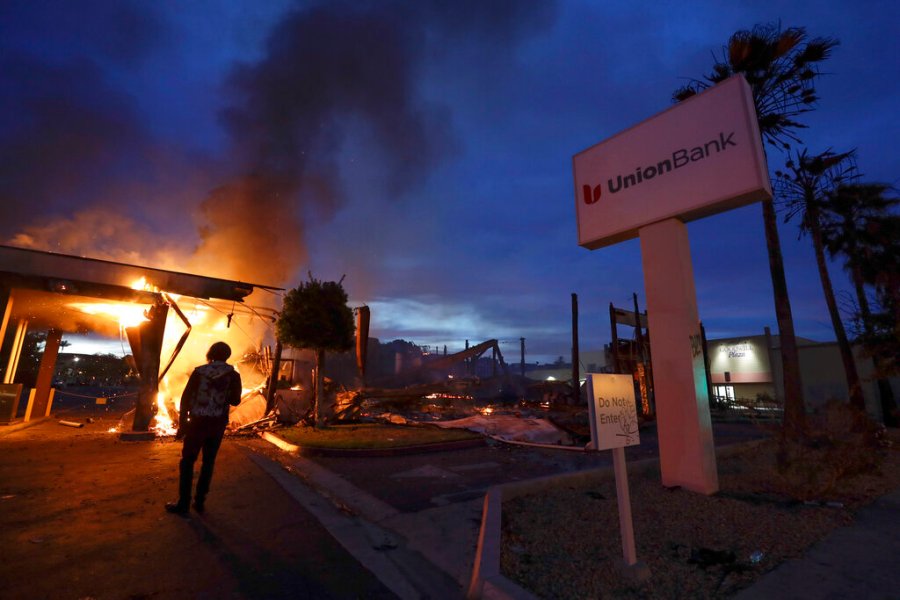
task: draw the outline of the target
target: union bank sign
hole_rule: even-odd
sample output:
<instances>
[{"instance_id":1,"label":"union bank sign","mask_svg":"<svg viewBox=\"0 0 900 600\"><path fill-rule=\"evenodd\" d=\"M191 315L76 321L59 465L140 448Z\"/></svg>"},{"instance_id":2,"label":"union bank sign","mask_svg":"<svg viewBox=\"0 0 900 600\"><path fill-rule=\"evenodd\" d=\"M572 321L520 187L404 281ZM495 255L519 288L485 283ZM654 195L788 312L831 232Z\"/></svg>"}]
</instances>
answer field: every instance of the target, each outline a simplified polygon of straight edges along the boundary
<instances>
[{"instance_id":1,"label":"union bank sign","mask_svg":"<svg viewBox=\"0 0 900 600\"><path fill-rule=\"evenodd\" d=\"M671 218L689 221L771 197L771 191L750 88L742 76L737 75L574 156L573 161L579 245L593 249L635 237L641 227Z\"/></svg>"}]
</instances>

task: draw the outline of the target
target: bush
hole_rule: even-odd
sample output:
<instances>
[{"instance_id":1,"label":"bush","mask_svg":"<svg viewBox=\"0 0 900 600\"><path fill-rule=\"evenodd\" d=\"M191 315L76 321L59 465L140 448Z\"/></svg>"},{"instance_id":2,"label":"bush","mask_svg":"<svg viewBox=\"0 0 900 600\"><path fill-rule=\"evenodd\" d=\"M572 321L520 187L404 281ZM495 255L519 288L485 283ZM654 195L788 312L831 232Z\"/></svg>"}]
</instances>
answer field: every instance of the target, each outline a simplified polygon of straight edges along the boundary
<instances>
[{"instance_id":1,"label":"bush","mask_svg":"<svg viewBox=\"0 0 900 600\"><path fill-rule=\"evenodd\" d=\"M782 434L778 436L778 457L775 484L779 492L800 500L820 499L830 493L840 481L876 470L884 459L883 427L875 423L862 411L844 402L829 401L821 412L810 416L805 435L797 439L791 439Z\"/></svg>"}]
</instances>

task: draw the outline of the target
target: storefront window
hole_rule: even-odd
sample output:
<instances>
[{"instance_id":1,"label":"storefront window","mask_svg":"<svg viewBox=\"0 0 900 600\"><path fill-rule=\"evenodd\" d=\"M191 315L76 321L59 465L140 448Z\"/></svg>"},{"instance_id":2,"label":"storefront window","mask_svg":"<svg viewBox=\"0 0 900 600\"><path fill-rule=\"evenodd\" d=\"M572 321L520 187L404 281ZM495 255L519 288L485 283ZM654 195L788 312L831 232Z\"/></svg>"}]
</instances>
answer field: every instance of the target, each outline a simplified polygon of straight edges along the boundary
<instances>
[{"instance_id":1,"label":"storefront window","mask_svg":"<svg viewBox=\"0 0 900 600\"><path fill-rule=\"evenodd\" d=\"M734 394L734 386L730 385L714 385L714 394L716 398L716 402L726 405L732 405L735 399Z\"/></svg>"}]
</instances>

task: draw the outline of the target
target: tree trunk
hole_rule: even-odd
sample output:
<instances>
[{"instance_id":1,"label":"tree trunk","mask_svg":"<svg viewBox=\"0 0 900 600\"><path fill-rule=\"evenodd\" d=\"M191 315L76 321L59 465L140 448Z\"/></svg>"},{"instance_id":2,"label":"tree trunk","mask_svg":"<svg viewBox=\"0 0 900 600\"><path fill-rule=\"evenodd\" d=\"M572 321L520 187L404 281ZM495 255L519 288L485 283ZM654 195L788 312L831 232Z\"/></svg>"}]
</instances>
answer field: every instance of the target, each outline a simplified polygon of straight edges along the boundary
<instances>
[{"instance_id":1,"label":"tree trunk","mask_svg":"<svg viewBox=\"0 0 900 600\"><path fill-rule=\"evenodd\" d=\"M314 427L319 427L324 424L321 418L322 414L322 403L324 396L323 390L324 384L323 369L324 367L325 353L324 349L316 349L316 366L315 389L313 408L313 421Z\"/></svg>"},{"instance_id":2,"label":"tree trunk","mask_svg":"<svg viewBox=\"0 0 900 600\"><path fill-rule=\"evenodd\" d=\"M784 432L789 437L800 437L805 429L805 408L796 339L794 330L790 300L788 294L776 217L773 200L762 200L762 207L776 315L780 338L780 350L783 373L784 401Z\"/></svg>"},{"instance_id":3,"label":"tree trunk","mask_svg":"<svg viewBox=\"0 0 900 600\"><path fill-rule=\"evenodd\" d=\"M863 324L863 328L866 333L871 333L871 309L865 291L863 277L859 267L854 260L851 264L851 276L859 304Z\"/></svg>"},{"instance_id":4,"label":"tree trunk","mask_svg":"<svg viewBox=\"0 0 900 600\"><path fill-rule=\"evenodd\" d=\"M848 386L850 404L861 410L865 411L865 402L852 350L845 329L841 320L827 266L823 244L818 211L815 205L815 200L807 199L806 206L809 227L814 247L817 265L824 295L841 355Z\"/></svg>"},{"instance_id":5,"label":"tree trunk","mask_svg":"<svg viewBox=\"0 0 900 600\"><path fill-rule=\"evenodd\" d=\"M889 379L879 376L876 381L882 414L883 424L888 427L897 427L899 423L896 413L897 405ZM868 335L872 335L871 310L865 292L862 274L858 264L851 262L851 275L859 304L864 332ZM881 373L881 357L876 355L872 357L877 372Z\"/></svg>"}]
</instances>

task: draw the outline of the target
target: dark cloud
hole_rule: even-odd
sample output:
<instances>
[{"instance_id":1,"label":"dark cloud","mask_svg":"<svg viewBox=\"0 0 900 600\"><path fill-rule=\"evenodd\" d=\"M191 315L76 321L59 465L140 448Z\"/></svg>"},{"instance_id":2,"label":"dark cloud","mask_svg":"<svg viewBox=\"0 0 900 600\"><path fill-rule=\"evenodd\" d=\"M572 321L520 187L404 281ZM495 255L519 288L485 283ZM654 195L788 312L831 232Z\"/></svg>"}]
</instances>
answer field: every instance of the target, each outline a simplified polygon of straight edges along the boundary
<instances>
[{"instance_id":1,"label":"dark cloud","mask_svg":"<svg viewBox=\"0 0 900 600\"><path fill-rule=\"evenodd\" d=\"M89 56L98 61L120 64L133 65L150 54L166 41L169 32L164 20L154 4L127 0L92 0L88 2L72 2L65 0L5 0L0 6L0 38L4 46L47 59L61 59L74 55Z\"/></svg>"},{"instance_id":2,"label":"dark cloud","mask_svg":"<svg viewBox=\"0 0 900 600\"><path fill-rule=\"evenodd\" d=\"M0 60L0 69L3 73L0 89L3 99L0 129L0 196L4 233L41 213L46 215L72 207L95 202L104 192L132 175L149 149L149 140L127 96L108 86L98 66L86 60L78 60L65 65L48 64L27 56L8 56Z\"/></svg>"},{"instance_id":3,"label":"dark cloud","mask_svg":"<svg viewBox=\"0 0 900 600\"><path fill-rule=\"evenodd\" d=\"M434 25L432 30L448 37L466 37L475 36L484 44L495 46L502 46L517 42L526 36L547 28L555 21L557 14L556 2L544 0L525 0L513 2L485 2L481 0L436 0L431 2L395 3L393 9L397 14L408 10L412 17Z\"/></svg>"},{"instance_id":4,"label":"dark cloud","mask_svg":"<svg viewBox=\"0 0 900 600\"><path fill-rule=\"evenodd\" d=\"M163 23L151 9L126 1L81 3L4 1L0 13L0 175L0 235L8 237L24 225L56 215L69 215L81 208L122 202L121 191L135 189L135 182L148 178L147 166L163 153L143 124L133 95L120 87L111 75L115 69L132 67L159 46L165 37Z\"/></svg>"}]
</instances>

